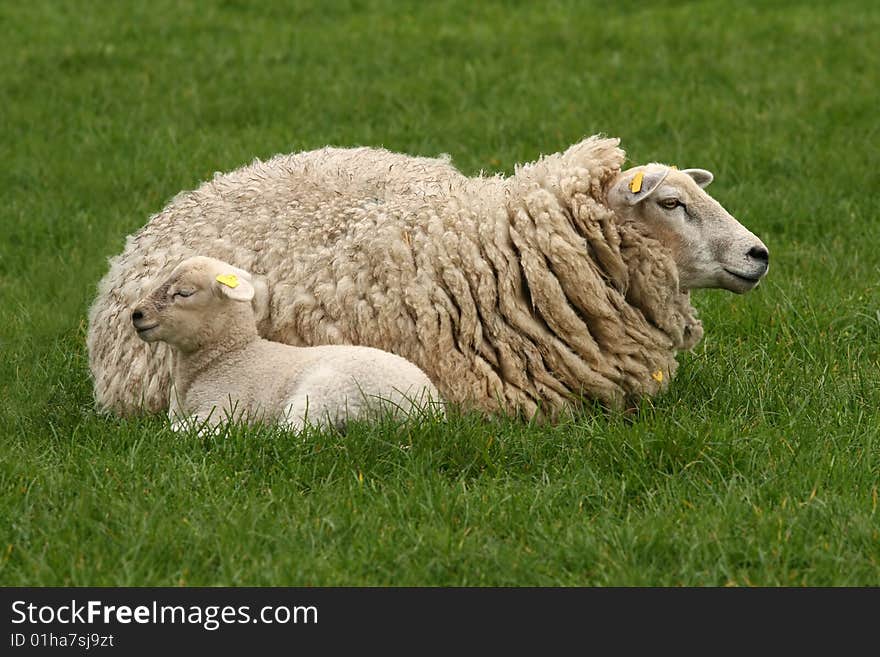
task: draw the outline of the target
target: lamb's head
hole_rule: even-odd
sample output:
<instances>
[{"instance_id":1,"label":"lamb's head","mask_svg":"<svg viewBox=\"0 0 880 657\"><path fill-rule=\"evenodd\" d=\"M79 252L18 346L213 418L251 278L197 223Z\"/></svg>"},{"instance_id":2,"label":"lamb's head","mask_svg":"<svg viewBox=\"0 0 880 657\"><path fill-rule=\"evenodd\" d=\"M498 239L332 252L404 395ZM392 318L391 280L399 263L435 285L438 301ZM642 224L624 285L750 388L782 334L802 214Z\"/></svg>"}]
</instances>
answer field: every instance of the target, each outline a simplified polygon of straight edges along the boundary
<instances>
[{"instance_id":1,"label":"lamb's head","mask_svg":"<svg viewBox=\"0 0 880 657\"><path fill-rule=\"evenodd\" d=\"M670 249L679 271L680 287L684 290L700 288L722 288L742 294L756 287L769 268L769 253L763 242L741 224L703 190L713 179L713 174L703 169L680 170L660 164L650 164L632 168L617 175L606 189L607 202L621 221L635 221L646 227L651 235Z\"/></svg>"},{"instance_id":2,"label":"lamb's head","mask_svg":"<svg viewBox=\"0 0 880 657\"><path fill-rule=\"evenodd\" d=\"M192 352L216 340L218 336L228 334L232 326L249 333L256 333L254 307L263 301L257 298L266 289L261 281L256 281L250 273L213 258L198 256L182 261L158 287L138 302L133 309L131 319L138 336L146 342L164 341L184 352Z\"/></svg>"}]
</instances>

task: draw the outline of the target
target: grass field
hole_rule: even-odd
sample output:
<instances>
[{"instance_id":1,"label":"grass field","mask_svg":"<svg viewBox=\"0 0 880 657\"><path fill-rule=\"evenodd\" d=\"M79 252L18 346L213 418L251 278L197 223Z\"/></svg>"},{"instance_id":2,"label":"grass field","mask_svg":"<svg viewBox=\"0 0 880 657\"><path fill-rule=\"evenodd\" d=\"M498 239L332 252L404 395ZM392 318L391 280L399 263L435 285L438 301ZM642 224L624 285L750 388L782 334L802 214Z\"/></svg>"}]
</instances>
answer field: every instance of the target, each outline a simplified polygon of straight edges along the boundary
<instances>
[{"instance_id":1,"label":"grass field","mask_svg":"<svg viewBox=\"0 0 880 657\"><path fill-rule=\"evenodd\" d=\"M502 3L347 2L343 3L105 2L35 0L0 4L3 192L0 229L0 585L880 585L880 71L880 7L876 2ZM620 137L632 163L657 160L714 171L713 195L770 246L772 266L765 284L745 297L714 290L696 294L707 337L682 362L671 389L628 420L598 411L551 428L469 415L414 426L356 426L347 437L234 431L215 439L173 436L161 416L122 421L94 411L84 344L85 316L109 257L177 192L258 157L327 145L378 145L415 154L450 153L463 172L504 171L597 132Z\"/></svg>"}]
</instances>

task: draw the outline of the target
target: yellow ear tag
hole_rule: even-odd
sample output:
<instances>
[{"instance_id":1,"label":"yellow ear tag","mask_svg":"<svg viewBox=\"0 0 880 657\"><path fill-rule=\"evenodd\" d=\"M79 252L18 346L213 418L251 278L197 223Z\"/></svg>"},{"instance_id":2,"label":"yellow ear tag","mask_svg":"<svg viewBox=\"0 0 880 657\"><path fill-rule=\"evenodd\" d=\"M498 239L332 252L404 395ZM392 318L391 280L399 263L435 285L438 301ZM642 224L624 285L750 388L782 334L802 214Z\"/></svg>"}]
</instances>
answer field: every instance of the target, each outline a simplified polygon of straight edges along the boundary
<instances>
[{"instance_id":1,"label":"yellow ear tag","mask_svg":"<svg viewBox=\"0 0 880 657\"><path fill-rule=\"evenodd\" d=\"M216 277L217 282L230 288L235 288L240 284L235 274L223 274Z\"/></svg>"},{"instance_id":2,"label":"yellow ear tag","mask_svg":"<svg viewBox=\"0 0 880 657\"><path fill-rule=\"evenodd\" d=\"M659 383L662 383L664 376L662 370L658 370L652 374L652 378Z\"/></svg>"},{"instance_id":3,"label":"yellow ear tag","mask_svg":"<svg viewBox=\"0 0 880 657\"><path fill-rule=\"evenodd\" d=\"M638 172L634 177L630 184L630 190L634 193L638 193L641 189L644 176L644 172Z\"/></svg>"}]
</instances>

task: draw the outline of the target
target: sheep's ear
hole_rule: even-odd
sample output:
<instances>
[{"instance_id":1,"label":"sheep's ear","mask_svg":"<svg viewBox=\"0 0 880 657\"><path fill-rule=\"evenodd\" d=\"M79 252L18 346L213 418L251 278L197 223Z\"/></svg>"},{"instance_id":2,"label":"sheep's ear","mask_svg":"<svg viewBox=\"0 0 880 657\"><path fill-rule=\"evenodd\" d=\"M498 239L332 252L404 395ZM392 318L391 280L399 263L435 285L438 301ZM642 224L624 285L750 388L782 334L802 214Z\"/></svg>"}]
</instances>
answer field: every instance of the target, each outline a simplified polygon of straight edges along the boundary
<instances>
[{"instance_id":1,"label":"sheep's ear","mask_svg":"<svg viewBox=\"0 0 880 657\"><path fill-rule=\"evenodd\" d=\"M254 289L254 294L252 302L255 318L258 323L267 317L269 312L269 294L268 287L263 277L259 276L252 276L250 281Z\"/></svg>"},{"instance_id":2,"label":"sheep's ear","mask_svg":"<svg viewBox=\"0 0 880 657\"><path fill-rule=\"evenodd\" d=\"M620 197L626 205L635 205L647 198L654 192L668 175L670 170L668 167L652 165L635 170L631 170L621 173L614 185L614 193Z\"/></svg>"},{"instance_id":3,"label":"sheep's ear","mask_svg":"<svg viewBox=\"0 0 880 657\"><path fill-rule=\"evenodd\" d=\"M708 186L714 179L714 175L709 171L702 169L683 169L681 172L692 177L699 187L704 188Z\"/></svg>"},{"instance_id":4,"label":"sheep's ear","mask_svg":"<svg viewBox=\"0 0 880 657\"><path fill-rule=\"evenodd\" d=\"M214 283L214 288L217 293L235 301L251 302L254 297L255 291L253 286L245 277L236 275L235 273L223 273L216 277Z\"/></svg>"}]
</instances>

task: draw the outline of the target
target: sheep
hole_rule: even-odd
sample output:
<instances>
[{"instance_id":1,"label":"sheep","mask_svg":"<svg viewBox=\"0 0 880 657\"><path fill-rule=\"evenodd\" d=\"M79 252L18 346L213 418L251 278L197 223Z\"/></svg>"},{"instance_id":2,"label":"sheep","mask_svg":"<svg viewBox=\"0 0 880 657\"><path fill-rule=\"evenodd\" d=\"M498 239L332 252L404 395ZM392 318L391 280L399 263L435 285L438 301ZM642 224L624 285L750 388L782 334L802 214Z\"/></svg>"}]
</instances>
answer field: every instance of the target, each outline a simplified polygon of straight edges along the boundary
<instances>
[{"instance_id":1,"label":"sheep","mask_svg":"<svg viewBox=\"0 0 880 657\"><path fill-rule=\"evenodd\" d=\"M194 191L179 194L127 241L124 251L112 260L89 313L88 350L98 408L123 415L166 407L170 374L167 348L143 345L130 334L126 309L180 259L201 252L266 277L268 301L255 310L261 337L294 345L359 344L394 352L423 368L445 399L467 408L551 419L589 399L615 408L666 389L677 368L676 352L694 347L704 332L690 298L690 290L712 286L742 293L755 287L768 270L768 248L704 191L713 174L701 169L679 169L656 163L620 170L625 158L617 139L593 136L565 150L516 167L513 176L464 176L446 159L417 158L373 148L330 148L279 156L213 178Z\"/></svg>"},{"instance_id":2,"label":"sheep","mask_svg":"<svg viewBox=\"0 0 880 657\"><path fill-rule=\"evenodd\" d=\"M196 256L181 262L161 285L137 303L130 317L138 337L146 343L163 342L171 346L175 360L168 408L173 430L214 427L228 420L279 422L280 426L300 432L306 425L342 428L348 420L367 418L382 409L397 417L442 409L436 388L417 366L394 354L364 346L333 346L295 347L259 338L252 302L264 288L250 273L213 258Z\"/></svg>"}]
</instances>

